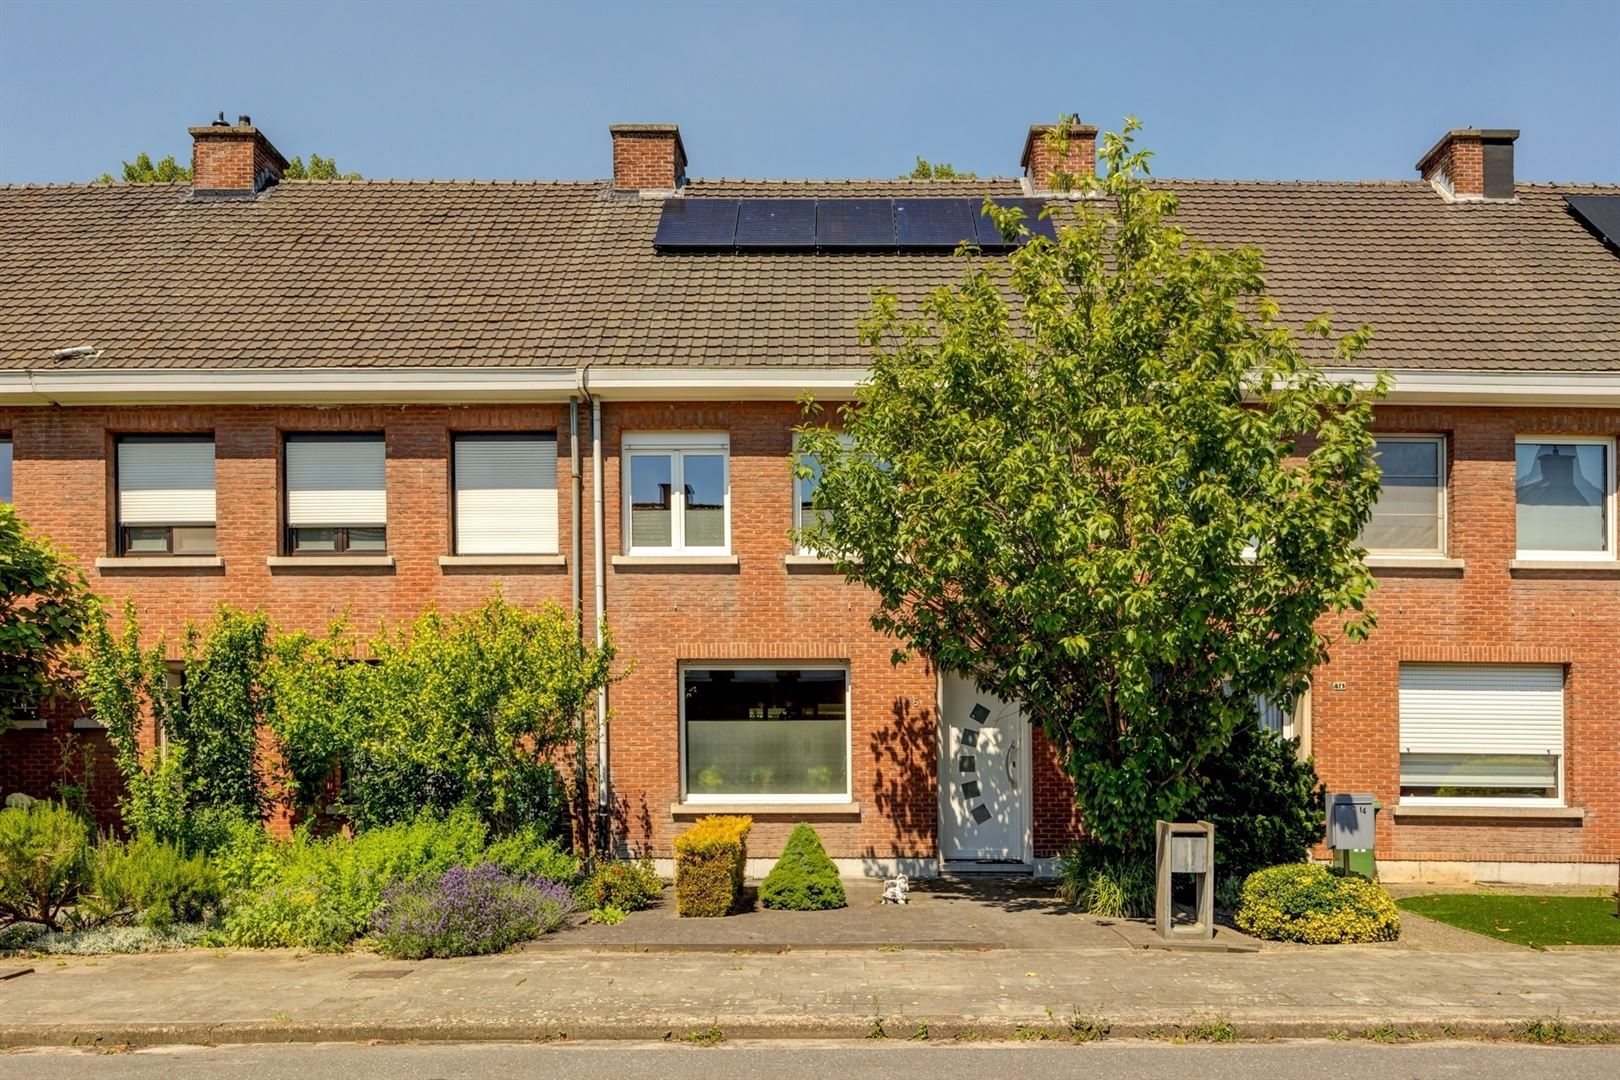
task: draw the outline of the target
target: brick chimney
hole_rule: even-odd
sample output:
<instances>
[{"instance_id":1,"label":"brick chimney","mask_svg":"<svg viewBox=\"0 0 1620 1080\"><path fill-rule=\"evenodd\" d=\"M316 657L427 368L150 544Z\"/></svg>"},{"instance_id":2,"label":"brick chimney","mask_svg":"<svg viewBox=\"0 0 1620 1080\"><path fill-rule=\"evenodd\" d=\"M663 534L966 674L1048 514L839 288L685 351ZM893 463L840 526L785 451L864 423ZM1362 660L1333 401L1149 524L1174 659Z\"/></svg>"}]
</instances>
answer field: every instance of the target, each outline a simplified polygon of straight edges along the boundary
<instances>
[{"instance_id":1,"label":"brick chimney","mask_svg":"<svg viewBox=\"0 0 1620 1080\"><path fill-rule=\"evenodd\" d=\"M1096 143L1098 127L1080 124L1076 115L1070 119L1067 151L1061 155L1045 140L1056 124L1032 124L1027 134L1020 163L1033 188L1039 191L1052 191L1052 177L1061 170L1077 179L1096 175Z\"/></svg>"},{"instance_id":2,"label":"brick chimney","mask_svg":"<svg viewBox=\"0 0 1620 1080\"><path fill-rule=\"evenodd\" d=\"M610 126L613 148L613 187L620 190L674 190L685 183L687 160L678 127L673 124L627 124Z\"/></svg>"},{"instance_id":3,"label":"brick chimney","mask_svg":"<svg viewBox=\"0 0 1620 1080\"><path fill-rule=\"evenodd\" d=\"M1520 131L1511 129L1469 129L1452 130L1442 137L1420 160L1416 167L1424 179L1434 183L1450 198L1459 201L1510 199L1514 198L1514 143Z\"/></svg>"},{"instance_id":4,"label":"brick chimney","mask_svg":"<svg viewBox=\"0 0 1620 1080\"><path fill-rule=\"evenodd\" d=\"M193 140L193 192L201 194L253 194L278 182L288 162L246 115L239 116L236 125L229 124L220 112L218 119L208 126L189 128Z\"/></svg>"}]
</instances>

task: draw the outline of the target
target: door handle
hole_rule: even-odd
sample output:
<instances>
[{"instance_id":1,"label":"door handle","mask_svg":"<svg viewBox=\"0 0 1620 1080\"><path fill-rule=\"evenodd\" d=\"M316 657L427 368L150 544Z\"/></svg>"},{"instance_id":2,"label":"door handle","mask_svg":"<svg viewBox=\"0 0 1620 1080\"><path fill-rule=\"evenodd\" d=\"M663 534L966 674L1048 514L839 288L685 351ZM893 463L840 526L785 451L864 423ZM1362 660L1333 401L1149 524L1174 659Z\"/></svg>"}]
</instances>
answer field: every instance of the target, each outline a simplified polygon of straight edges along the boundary
<instances>
[{"instance_id":1,"label":"door handle","mask_svg":"<svg viewBox=\"0 0 1620 1080\"><path fill-rule=\"evenodd\" d=\"M1015 791L1018 786L1016 778L1014 775L1014 764L1019 745L1016 741L1011 745L1005 759L1005 771L1010 785Z\"/></svg>"}]
</instances>

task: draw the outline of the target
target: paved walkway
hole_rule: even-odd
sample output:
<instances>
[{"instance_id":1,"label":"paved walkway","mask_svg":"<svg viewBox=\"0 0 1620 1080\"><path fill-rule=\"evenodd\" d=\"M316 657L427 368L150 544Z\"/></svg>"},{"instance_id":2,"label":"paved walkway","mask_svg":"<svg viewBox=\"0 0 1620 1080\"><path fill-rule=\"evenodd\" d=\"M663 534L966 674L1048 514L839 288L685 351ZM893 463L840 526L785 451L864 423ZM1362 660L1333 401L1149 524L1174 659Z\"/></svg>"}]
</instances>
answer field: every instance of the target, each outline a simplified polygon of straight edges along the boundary
<instances>
[{"instance_id":1,"label":"paved walkway","mask_svg":"<svg viewBox=\"0 0 1620 1080\"><path fill-rule=\"evenodd\" d=\"M1161 1034L1217 1017L1230 1021L1242 1037L1327 1035L1388 1025L1435 1034L1495 1034L1543 1017L1620 1032L1620 955L1521 952L1468 955L1350 947L1315 951L1269 950L1251 954L1166 953L1126 949L898 949L795 950L776 953L640 953L551 948L478 959L400 963L362 954L309 956L287 952L184 953L110 958L34 959L35 972L0 983L0 1045L65 1045L404 1039L658 1038L717 1025L728 1037L860 1037L880 1028L891 1037L908 1037L923 1023L934 1037L1012 1037L1020 1027L1062 1029L1075 1014L1108 1020L1117 1035Z\"/></svg>"}]
</instances>

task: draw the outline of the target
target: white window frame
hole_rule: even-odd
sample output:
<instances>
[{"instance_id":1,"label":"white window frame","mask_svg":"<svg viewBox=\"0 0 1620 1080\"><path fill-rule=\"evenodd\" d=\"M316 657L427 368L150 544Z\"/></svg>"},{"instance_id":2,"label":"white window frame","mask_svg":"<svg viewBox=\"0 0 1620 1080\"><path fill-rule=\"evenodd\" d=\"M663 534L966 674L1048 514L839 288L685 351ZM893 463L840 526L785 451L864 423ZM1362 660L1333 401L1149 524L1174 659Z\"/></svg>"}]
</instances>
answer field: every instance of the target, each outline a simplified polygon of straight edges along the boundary
<instances>
[{"instance_id":1,"label":"white window frame","mask_svg":"<svg viewBox=\"0 0 1620 1080\"><path fill-rule=\"evenodd\" d=\"M1519 562L1556 562L1567 561L1590 562L1612 562L1617 560L1616 487L1616 461L1617 439L1609 436L1588 436L1545 433L1522 433L1515 438L1514 478L1515 482L1515 559ZM1601 551L1580 550L1526 549L1518 547L1517 532L1517 517L1518 509L1516 489L1518 447L1523 444L1599 445L1605 448L1606 483L1604 512L1606 528L1605 549Z\"/></svg>"},{"instance_id":2,"label":"white window frame","mask_svg":"<svg viewBox=\"0 0 1620 1080\"><path fill-rule=\"evenodd\" d=\"M1566 805L1565 775L1567 766L1569 736L1568 701L1568 669L1564 671L1563 712L1564 745L1557 756L1556 793L1553 797L1499 797L1399 796L1399 804L1405 806L1508 808L1514 807L1541 808L1552 807L1561 808ZM1397 790L1402 786L1402 776L1399 759L1403 751L1401 741L1400 715L1397 711ZM1465 748L1457 750L1457 754L1469 754L1474 752Z\"/></svg>"},{"instance_id":3,"label":"white window frame","mask_svg":"<svg viewBox=\"0 0 1620 1080\"><path fill-rule=\"evenodd\" d=\"M742 662L726 660L691 660L677 665L677 683L679 739L679 786L681 803L694 805L711 804L813 804L846 805L853 802L853 743L852 678L848 662L782 660L766 662ZM687 670L798 670L838 671L843 674L845 691L845 789L843 793L804 794L800 795L781 793L747 795L689 793L687 782L687 713L684 681Z\"/></svg>"},{"instance_id":4,"label":"white window frame","mask_svg":"<svg viewBox=\"0 0 1620 1080\"><path fill-rule=\"evenodd\" d=\"M1439 548L1365 548L1372 555L1396 555L1406 558L1427 558L1444 559L1448 557L1449 545L1449 482L1448 439L1444 434L1431 434L1385 433L1373 432L1374 443L1432 443L1437 445L1437 515Z\"/></svg>"},{"instance_id":5,"label":"white window frame","mask_svg":"<svg viewBox=\"0 0 1620 1080\"><path fill-rule=\"evenodd\" d=\"M629 432L622 437L621 453L622 549L628 555L730 555L732 541L732 503L729 432ZM719 546L688 547L685 543L684 457L688 454L721 455L724 483L724 543ZM671 462L671 544L665 547L635 546L632 528L632 462L635 457L668 456Z\"/></svg>"},{"instance_id":6,"label":"white window frame","mask_svg":"<svg viewBox=\"0 0 1620 1080\"><path fill-rule=\"evenodd\" d=\"M791 460L794 466L790 471L793 526L794 530L803 529L803 508L799 493L800 478L796 474L796 468L802 453L800 438L796 433L793 439L792 456ZM819 557L820 553L794 540L794 554L802 556ZM842 432L838 432L837 437L841 446L847 451L853 447L853 438Z\"/></svg>"}]
</instances>

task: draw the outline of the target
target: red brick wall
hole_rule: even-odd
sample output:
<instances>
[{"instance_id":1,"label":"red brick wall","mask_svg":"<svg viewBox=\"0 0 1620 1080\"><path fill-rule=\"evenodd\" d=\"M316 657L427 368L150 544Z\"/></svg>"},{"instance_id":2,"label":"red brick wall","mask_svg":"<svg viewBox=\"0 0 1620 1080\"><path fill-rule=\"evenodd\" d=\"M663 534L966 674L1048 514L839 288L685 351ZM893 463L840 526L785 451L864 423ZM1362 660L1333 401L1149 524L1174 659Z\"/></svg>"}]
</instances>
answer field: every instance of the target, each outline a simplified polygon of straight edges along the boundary
<instances>
[{"instance_id":1,"label":"red brick wall","mask_svg":"<svg viewBox=\"0 0 1620 1080\"><path fill-rule=\"evenodd\" d=\"M1476 135L1449 136L1447 145L1426 162L1428 167L1422 173L1426 181L1441 173L1448 179L1455 196L1484 196L1484 160L1482 139Z\"/></svg>"},{"instance_id":2,"label":"red brick wall","mask_svg":"<svg viewBox=\"0 0 1620 1080\"><path fill-rule=\"evenodd\" d=\"M200 190L236 190L251 191L259 174L267 168L279 177L282 165L274 150L263 136L251 130L220 128L218 132L194 135L193 148L193 187Z\"/></svg>"},{"instance_id":3,"label":"red brick wall","mask_svg":"<svg viewBox=\"0 0 1620 1080\"><path fill-rule=\"evenodd\" d=\"M1061 171L1076 179L1095 175L1097 128L1087 125L1072 128L1065 153L1061 153L1047 144L1044 137L1051 126L1039 126L1033 129L1034 135L1029 147L1026 173L1036 190L1050 190L1054 173Z\"/></svg>"},{"instance_id":4,"label":"red brick wall","mask_svg":"<svg viewBox=\"0 0 1620 1080\"><path fill-rule=\"evenodd\" d=\"M622 190L673 190L683 181L685 163L679 148L678 137L674 132L617 130L612 133L613 186Z\"/></svg>"},{"instance_id":5,"label":"red brick wall","mask_svg":"<svg viewBox=\"0 0 1620 1080\"><path fill-rule=\"evenodd\" d=\"M219 602L265 607L282 626L318 629L346 611L357 630L411 618L429 603L456 610L479 602L498 579L513 601L568 600L566 569L454 573L436 565L450 545L448 438L455 430L557 430L559 437L560 550L571 551L566 405L302 409L265 407L0 409L0 429L15 437L15 498L23 517L85 564L95 589L116 603L133 594L151 635L175 636L186 619L205 619ZM664 855L682 823L669 812L679 793L678 665L683 659L846 662L851 670L853 790L861 812L818 824L834 857L934 856L937 821L934 672L924 663L890 666L891 644L869 629L870 597L829 574L787 570L793 494L787 462L798 409L790 403L608 404L604 405L606 551L621 552L619 441L625 430L719 430L730 434L734 567L608 567L606 611L631 674L611 692L614 812L626 839ZM1372 603L1382 622L1367 645L1336 644L1313 694L1313 745L1322 777L1333 789L1373 791L1391 808L1398 797L1398 671L1401 660L1551 661L1568 665L1566 795L1587 813L1586 822L1396 821L1388 809L1379 820L1380 855L1400 859L1610 860L1620 847L1620 577L1509 573L1514 551L1514 435L1522 433L1620 434L1620 410L1390 408L1379 410L1382 430L1447 434L1450 457L1450 550L1467 564L1460 572L1381 571ZM398 564L391 573L271 572L264 561L278 546L280 433L300 430L384 431L388 445L389 544ZM215 433L221 571L98 573L92 561L109 552L110 434L154 431ZM1049 744L1038 735L1033 749L1036 855L1055 855L1076 832L1069 785ZM16 731L0 738L0 785L35 786L55 773L53 736ZM792 821L762 819L753 836L755 854L773 854ZM583 576L587 606L593 591L588 535ZM589 443L581 448L589 498Z\"/></svg>"}]
</instances>

